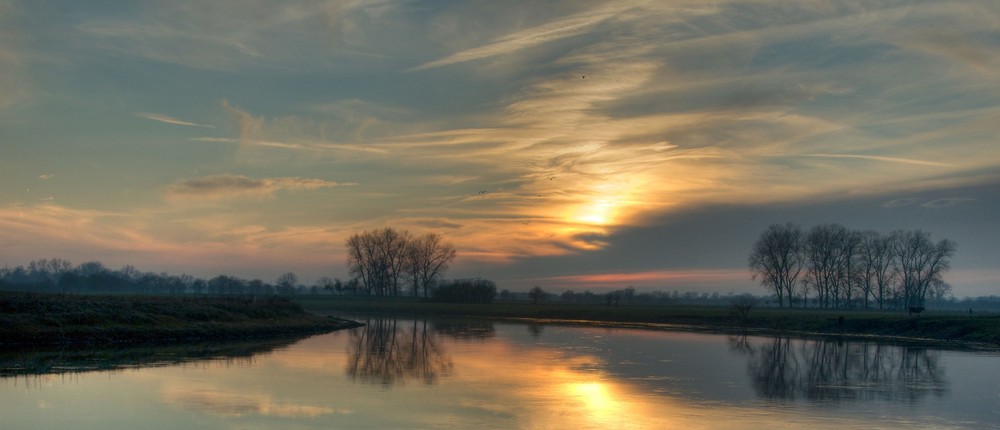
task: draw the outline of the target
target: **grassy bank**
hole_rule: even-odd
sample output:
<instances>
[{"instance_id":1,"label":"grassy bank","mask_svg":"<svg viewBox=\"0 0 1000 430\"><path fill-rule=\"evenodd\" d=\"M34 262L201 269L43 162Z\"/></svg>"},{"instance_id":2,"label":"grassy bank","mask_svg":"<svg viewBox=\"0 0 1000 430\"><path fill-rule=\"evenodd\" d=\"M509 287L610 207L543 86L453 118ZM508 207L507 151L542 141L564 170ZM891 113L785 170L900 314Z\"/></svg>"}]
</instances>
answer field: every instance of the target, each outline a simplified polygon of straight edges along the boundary
<instances>
[{"instance_id":1,"label":"grassy bank","mask_svg":"<svg viewBox=\"0 0 1000 430\"><path fill-rule=\"evenodd\" d=\"M186 341L266 338L286 335L319 333L356 326L354 322L328 317L321 317L303 310L301 306L282 298L228 298L145 296L106 296L0 293L0 345L151 343Z\"/></svg>"},{"instance_id":2,"label":"grassy bank","mask_svg":"<svg viewBox=\"0 0 1000 430\"><path fill-rule=\"evenodd\" d=\"M339 296L301 296L294 299L308 311L323 314L375 314L419 317L442 316L540 320L570 322L646 325L674 325L697 330L730 331L748 330L761 333L813 335L870 336L911 340L928 340L978 346L1000 347L1000 314L973 314L927 311L917 317L901 312L880 312L876 311L756 308L750 311L746 319L737 318L729 308L688 306L599 306L550 303L540 304L516 303L476 304L430 303L408 298L382 298Z\"/></svg>"}]
</instances>

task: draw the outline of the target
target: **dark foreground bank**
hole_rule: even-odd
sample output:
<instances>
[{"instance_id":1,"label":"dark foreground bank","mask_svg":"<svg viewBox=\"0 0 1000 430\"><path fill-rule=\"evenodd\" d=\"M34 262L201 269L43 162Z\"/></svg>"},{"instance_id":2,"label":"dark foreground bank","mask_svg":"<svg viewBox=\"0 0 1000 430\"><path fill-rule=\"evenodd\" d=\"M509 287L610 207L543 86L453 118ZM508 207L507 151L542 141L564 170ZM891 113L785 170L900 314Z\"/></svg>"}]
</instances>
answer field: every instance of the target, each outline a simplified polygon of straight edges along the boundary
<instances>
[{"instance_id":1,"label":"dark foreground bank","mask_svg":"<svg viewBox=\"0 0 1000 430\"><path fill-rule=\"evenodd\" d=\"M330 317L322 317L305 311L300 305L279 297L256 298L189 298L158 296L106 296L0 293L0 345L49 345L187 342L214 340L263 339L283 336L315 334L359 326L356 322Z\"/></svg>"},{"instance_id":2,"label":"dark foreground bank","mask_svg":"<svg viewBox=\"0 0 1000 430\"><path fill-rule=\"evenodd\" d=\"M723 332L749 332L764 334L871 337L890 340L944 343L956 346L994 349L1000 347L1000 314L993 313L925 312L919 315L910 315L904 312L848 310L754 308L742 314L731 308L691 306L604 306L552 303L509 303L475 304L433 303L405 298L384 298L337 296L302 296L294 299L308 311L323 314L350 315L354 314L423 317L438 317L443 316L534 320L542 322L576 323L594 325L637 326Z\"/></svg>"}]
</instances>

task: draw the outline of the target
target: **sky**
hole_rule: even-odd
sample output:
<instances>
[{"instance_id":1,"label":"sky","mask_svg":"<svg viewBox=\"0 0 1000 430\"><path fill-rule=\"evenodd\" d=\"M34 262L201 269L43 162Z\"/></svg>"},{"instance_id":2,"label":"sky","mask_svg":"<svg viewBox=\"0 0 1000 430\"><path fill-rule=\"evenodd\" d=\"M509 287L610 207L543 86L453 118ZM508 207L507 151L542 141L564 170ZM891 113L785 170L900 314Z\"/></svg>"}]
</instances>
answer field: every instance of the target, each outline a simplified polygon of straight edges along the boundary
<instances>
[{"instance_id":1,"label":"sky","mask_svg":"<svg viewBox=\"0 0 1000 430\"><path fill-rule=\"evenodd\" d=\"M14 266L44 257L210 277L221 273L270 281L289 270L308 283L322 276L348 278L344 241L354 233L385 227L443 235L459 252L448 277L485 277L515 292L538 285L552 292L624 288L765 293L750 277L746 258L756 238L772 223L839 224L861 230L921 229L959 244L946 279L957 296L1000 294L1000 3L991 0L867 1L353 1L0 1L0 264Z\"/></svg>"}]
</instances>

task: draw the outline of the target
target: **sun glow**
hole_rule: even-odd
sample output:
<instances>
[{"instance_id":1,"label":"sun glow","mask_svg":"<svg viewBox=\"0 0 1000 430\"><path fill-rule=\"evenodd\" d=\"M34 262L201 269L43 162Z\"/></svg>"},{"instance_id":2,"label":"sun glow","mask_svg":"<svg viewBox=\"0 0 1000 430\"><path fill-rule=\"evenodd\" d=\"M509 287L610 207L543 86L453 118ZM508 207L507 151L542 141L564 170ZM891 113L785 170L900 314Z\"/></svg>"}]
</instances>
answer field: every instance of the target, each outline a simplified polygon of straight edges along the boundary
<instances>
[{"instance_id":1,"label":"sun glow","mask_svg":"<svg viewBox=\"0 0 1000 430\"><path fill-rule=\"evenodd\" d=\"M621 223L621 212L629 206L629 200L633 187L625 183L603 183L595 186L592 192L584 197L587 201L573 209L569 218L572 222L594 226L611 226Z\"/></svg>"},{"instance_id":2,"label":"sun glow","mask_svg":"<svg viewBox=\"0 0 1000 430\"><path fill-rule=\"evenodd\" d=\"M586 206L576 218L577 221L587 224L602 226L611 224L614 220L617 205L608 199L602 199Z\"/></svg>"}]
</instances>

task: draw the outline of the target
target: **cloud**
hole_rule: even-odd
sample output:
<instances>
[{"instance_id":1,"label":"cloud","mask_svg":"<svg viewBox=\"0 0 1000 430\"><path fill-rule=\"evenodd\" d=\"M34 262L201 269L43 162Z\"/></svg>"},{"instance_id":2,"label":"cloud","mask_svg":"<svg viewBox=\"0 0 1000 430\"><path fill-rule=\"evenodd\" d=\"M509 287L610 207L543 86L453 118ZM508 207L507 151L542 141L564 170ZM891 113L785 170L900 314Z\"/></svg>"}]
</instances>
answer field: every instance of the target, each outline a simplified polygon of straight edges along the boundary
<instances>
[{"instance_id":1,"label":"cloud","mask_svg":"<svg viewBox=\"0 0 1000 430\"><path fill-rule=\"evenodd\" d=\"M891 200L882 204L882 207L887 208L894 208L910 206L917 204L924 199L920 197L912 197L910 198L899 198Z\"/></svg>"},{"instance_id":2,"label":"cloud","mask_svg":"<svg viewBox=\"0 0 1000 430\"><path fill-rule=\"evenodd\" d=\"M167 3L151 3L132 11L129 15L113 13L100 14L100 18L85 19L74 27L79 36L78 44L127 56L199 69L230 71L260 70L277 73L306 69L334 69L349 63L337 60L346 57L357 59L364 52L358 52L358 44L363 48L369 35L356 22L361 21L377 24L388 18L395 5L389 2L346 1L334 0L311 1L297 0L278 3L235 0L218 0L208 7L198 0L180 0Z\"/></svg>"},{"instance_id":3,"label":"cloud","mask_svg":"<svg viewBox=\"0 0 1000 430\"><path fill-rule=\"evenodd\" d=\"M255 179L246 176L223 174L203 177L184 181L168 186L164 192L167 199L172 200L213 200L243 198L266 198L281 190L310 190L355 184L344 184L316 179L306 179L294 177L287 177Z\"/></svg>"},{"instance_id":4,"label":"cloud","mask_svg":"<svg viewBox=\"0 0 1000 430\"><path fill-rule=\"evenodd\" d=\"M920 206L927 208L943 208L955 206L964 203L974 201L976 200L974 198L954 197L949 198L942 198L929 201L925 202Z\"/></svg>"},{"instance_id":5,"label":"cloud","mask_svg":"<svg viewBox=\"0 0 1000 430\"><path fill-rule=\"evenodd\" d=\"M699 285L727 283L747 280L748 272L741 269L692 269L688 270L660 270L571 275L543 277L530 280L548 285L563 287L600 288L634 286L660 287L668 285Z\"/></svg>"},{"instance_id":6,"label":"cloud","mask_svg":"<svg viewBox=\"0 0 1000 430\"><path fill-rule=\"evenodd\" d=\"M215 137L202 137L192 139L197 141L228 143L237 143L244 147L258 147L277 148L305 152L312 156L318 153L348 151L357 153L384 154L388 152L385 148L367 144L335 142L327 140L325 136L357 132L356 127L345 130L327 123L291 116L271 119L255 116L246 111L232 105L226 99L221 102L224 110L228 113L233 124L239 132L239 138Z\"/></svg>"},{"instance_id":7,"label":"cloud","mask_svg":"<svg viewBox=\"0 0 1000 430\"><path fill-rule=\"evenodd\" d=\"M485 103L496 109L476 109L446 118L419 118L415 134L403 128L363 127L369 117L381 126L407 115L363 100L351 99L308 105L306 112L330 115L319 119L301 116L263 117L223 101L240 136L198 140L241 144L241 148L275 148L316 155L322 148L380 153L377 163L359 162L388 173L380 181L406 186L371 188L365 198L381 198L383 218L366 220L371 223L422 225L399 214L446 219L454 238L471 256L488 260L578 252L606 247L606 238L623 226L641 225L666 213L698 205L790 202L866 189L883 191L909 183L916 193L929 175L957 176L995 161L973 156L987 126L968 120L992 116L995 110L941 112L899 96L881 79L900 67L890 56L877 61L839 56L846 45L884 47L884 35L854 29L906 19L906 9L869 10L788 6L798 13L742 14L739 7L727 4L701 9L669 4L639 3L573 12L512 31L484 45L457 52L412 69L441 74L441 66L523 53L530 48L550 66L512 72L503 93ZM940 151L942 141L956 142L970 151ZM924 131L910 123L945 123ZM784 51L804 53L790 58Z\"/></svg>"},{"instance_id":8,"label":"cloud","mask_svg":"<svg viewBox=\"0 0 1000 430\"><path fill-rule=\"evenodd\" d=\"M939 162L893 157L868 155L846 154L802 154L803 157L837 158L854 159L907 164L923 166L944 167L955 167L954 164Z\"/></svg>"},{"instance_id":9,"label":"cloud","mask_svg":"<svg viewBox=\"0 0 1000 430\"><path fill-rule=\"evenodd\" d=\"M582 34L590 27L614 16L616 11L609 8L603 8L595 10L578 13L548 23L512 33L498 39L494 42L486 45L461 51L440 59L432 61L410 69L412 71L420 71L469 61L473 61L496 56L509 54L556 40Z\"/></svg>"},{"instance_id":10,"label":"cloud","mask_svg":"<svg viewBox=\"0 0 1000 430\"><path fill-rule=\"evenodd\" d=\"M153 113L139 112L134 115L138 117L169 124L187 126L195 127L214 128L214 126L210 125L196 123L180 120L169 116Z\"/></svg>"}]
</instances>

